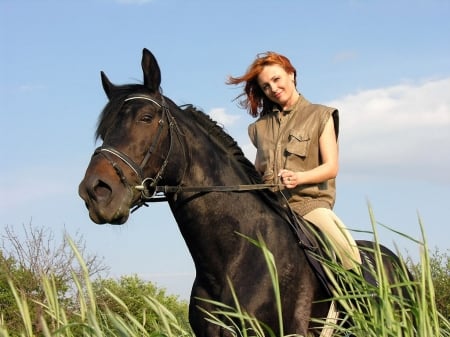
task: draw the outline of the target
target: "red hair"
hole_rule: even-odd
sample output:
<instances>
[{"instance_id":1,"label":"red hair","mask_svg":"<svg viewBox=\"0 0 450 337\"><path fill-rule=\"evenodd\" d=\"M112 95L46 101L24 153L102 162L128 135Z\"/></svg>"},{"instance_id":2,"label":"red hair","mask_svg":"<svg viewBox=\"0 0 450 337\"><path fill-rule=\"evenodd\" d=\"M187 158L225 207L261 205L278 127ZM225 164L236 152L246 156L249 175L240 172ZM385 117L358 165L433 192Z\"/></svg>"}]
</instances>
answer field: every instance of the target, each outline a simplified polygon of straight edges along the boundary
<instances>
[{"instance_id":1,"label":"red hair","mask_svg":"<svg viewBox=\"0 0 450 337\"><path fill-rule=\"evenodd\" d=\"M245 74L239 77L235 77L229 76L226 84L230 84L237 85L245 81L244 92L235 98L237 99L246 96L239 101L239 105L243 108L247 109L248 113L254 117L263 116L272 111L275 103L269 100L264 93L257 82L257 78L264 68L265 66L272 65L279 65L288 73L294 73L294 81L296 81L296 70L292 65L288 58L280 54L269 51L267 52L258 54L256 58L250 66Z\"/></svg>"}]
</instances>

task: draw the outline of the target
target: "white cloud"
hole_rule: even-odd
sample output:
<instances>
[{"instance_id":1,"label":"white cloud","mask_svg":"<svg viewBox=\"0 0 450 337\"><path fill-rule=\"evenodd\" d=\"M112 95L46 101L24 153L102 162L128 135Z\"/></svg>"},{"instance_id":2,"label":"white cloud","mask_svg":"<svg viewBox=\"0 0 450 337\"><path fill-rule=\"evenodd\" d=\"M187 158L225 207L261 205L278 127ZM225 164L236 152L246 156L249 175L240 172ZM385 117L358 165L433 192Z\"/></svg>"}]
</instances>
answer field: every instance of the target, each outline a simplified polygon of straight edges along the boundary
<instances>
[{"instance_id":1,"label":"white cloud","mask_svg":"<svg viewBox=\"0 0 450 337\"><path fill-rule=\"evenodd\" d=\"M236 121L240 119L240 116L238 115L227 114L224 108L213 108L209 113L210 117L217 122L222 125L226 127L233 125Z\"/></svg>"},{"instance_id":2,"label":"white cloud","mask_svg":"<svg viewBox=\"0 0 450 337\"><path fill-rule=\"evenodd\" d=\"M247 142L241 146L242 150L247 158L253 163L256 157L256 149L252 143L248 141L249 142Z\"/></svg>"},{"instance_id":3,"label":"white cloud","mask_svg":"<svg viewBox=\"0 0 450 337\"><path fill-rule=\"evenodd\" d=\"M340 114L340 149L341 173L352 175L365 175L400 176L407 178L422 179L438 179L442 182L450 182L450 124L450 78L438 80L432 80L417 84L403 84L390 87L365 91L350 95L325 104L339 108Z\"/></svg>"}]
</instances>

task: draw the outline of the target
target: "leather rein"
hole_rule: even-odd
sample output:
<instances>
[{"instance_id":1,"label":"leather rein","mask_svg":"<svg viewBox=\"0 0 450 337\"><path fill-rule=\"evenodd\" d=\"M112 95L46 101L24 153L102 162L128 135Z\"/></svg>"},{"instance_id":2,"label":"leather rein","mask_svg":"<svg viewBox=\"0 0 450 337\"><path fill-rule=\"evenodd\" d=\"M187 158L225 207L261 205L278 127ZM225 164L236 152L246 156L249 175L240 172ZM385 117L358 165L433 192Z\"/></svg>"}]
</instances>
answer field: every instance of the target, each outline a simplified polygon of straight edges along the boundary
<instances>
[{"instance_id":1,"label":"leather rein","mask_svg":"<svg viewBox=\"0 0 450 337\"><path fill-rule=\"evenodd\" d=\"M139 165L127 155L111 146L107 145L102 145L95 150L93 156L100 154L104 156L113 167L124 185L141 192L140 197L131 211L132 212L143 206L148 206L147 202L154 202L167 201L167 194L171 193L190 192L237 192L268 189L282 186L277 184L253 184L213 186L184 186L180 185L176 186L158 185L163 176L166 167L173 147L173 133L175 132L184 149L187 147L183 141L178 126L175 119L171 113L163 95L160 102L146 95L138 95L126 98L124 102L135 100L146 100L162 109L162 113L161 118L158 123L158 131L143 159ZM165 122L166 119L169 126L170 145L164 161L161 167L155 177L144 177L143 171L151 156L153 154L160 139ZM134 186L129 183L120 167L110 156L111 155L118 158L128 166L135 174L139 178L140 184ZM186 151L184 153L186 157Z\"/></svg>"}]
</instances>

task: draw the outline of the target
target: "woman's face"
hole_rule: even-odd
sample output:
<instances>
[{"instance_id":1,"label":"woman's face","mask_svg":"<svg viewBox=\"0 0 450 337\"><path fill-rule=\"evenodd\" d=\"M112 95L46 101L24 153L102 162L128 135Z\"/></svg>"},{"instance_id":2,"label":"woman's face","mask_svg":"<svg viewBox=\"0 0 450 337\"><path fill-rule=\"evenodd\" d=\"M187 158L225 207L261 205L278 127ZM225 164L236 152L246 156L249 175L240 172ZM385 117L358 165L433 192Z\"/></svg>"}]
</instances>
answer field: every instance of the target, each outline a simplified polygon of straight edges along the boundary
<instances>
[{"instance_id":1,"label":"woman's face","mask_svg":"<svg viewBox=\"0 0 450 337\"><path fill-rule=\"evenodd\" d=\"M288 73L280 66L276 64L265 66L257 78L257 82L264 93L269 99L279 105L284 109L291 107L297 100L298 96L294 81L294 73Z\"/></svg>"}]
</instances>

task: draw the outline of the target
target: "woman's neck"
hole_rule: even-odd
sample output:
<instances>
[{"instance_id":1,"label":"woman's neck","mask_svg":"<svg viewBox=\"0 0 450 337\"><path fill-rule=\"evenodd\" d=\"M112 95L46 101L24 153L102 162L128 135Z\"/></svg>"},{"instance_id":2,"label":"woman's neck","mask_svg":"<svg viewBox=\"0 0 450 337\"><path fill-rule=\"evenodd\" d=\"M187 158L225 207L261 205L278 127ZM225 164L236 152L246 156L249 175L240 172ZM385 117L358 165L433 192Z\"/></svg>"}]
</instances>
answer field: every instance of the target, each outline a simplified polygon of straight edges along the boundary
<instances>
[{"instance_id":1,"label":"woman's neck","mask_svg":"<svg viewBox=\"0 0 450 337\"><path fill-rule=\"evenodd\" d=\"M292 95L288 102L282 107L283 112L284 111L287 111L292 110L292 109L298 101L300 97L300 95L296 90Z\"/></svg>"}]
</instances>

